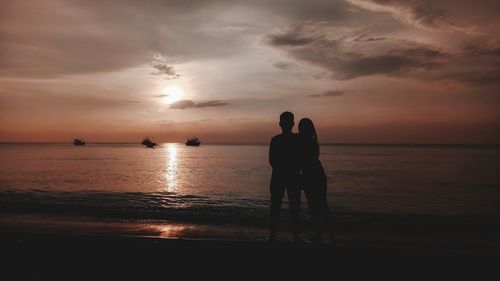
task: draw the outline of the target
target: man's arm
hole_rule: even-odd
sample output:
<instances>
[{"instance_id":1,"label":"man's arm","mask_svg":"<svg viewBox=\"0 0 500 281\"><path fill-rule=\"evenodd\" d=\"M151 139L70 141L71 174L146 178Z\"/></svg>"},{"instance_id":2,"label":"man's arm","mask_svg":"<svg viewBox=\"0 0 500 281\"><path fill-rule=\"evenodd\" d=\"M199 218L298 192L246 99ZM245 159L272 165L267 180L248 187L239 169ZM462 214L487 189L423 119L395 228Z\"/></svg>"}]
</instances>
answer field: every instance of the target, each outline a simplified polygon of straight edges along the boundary
<instances>
[{"instance_id":1,"label":"man's arm","mask_svg":"<svg viewBox=\"0 0 500 281\"><path fill-rule=\"evenodd\" d=\"M276 150L274 146L275 146L274 142L274 138L272 139L271 140L269 150L269 165L270 163L271 167L274 167L274 165L276 161L275 150Z\"/></svg>"}]
</instances>

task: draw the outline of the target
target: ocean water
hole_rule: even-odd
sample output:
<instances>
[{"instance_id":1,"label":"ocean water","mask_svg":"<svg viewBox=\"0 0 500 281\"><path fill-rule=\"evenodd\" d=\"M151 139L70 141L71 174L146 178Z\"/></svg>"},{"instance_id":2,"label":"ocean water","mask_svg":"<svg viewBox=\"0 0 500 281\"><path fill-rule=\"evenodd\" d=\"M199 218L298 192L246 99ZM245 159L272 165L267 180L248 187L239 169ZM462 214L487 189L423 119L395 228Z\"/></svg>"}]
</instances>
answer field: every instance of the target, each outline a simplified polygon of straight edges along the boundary
<instances>
[{"instance_id":1,"label":"ocean water","mask_svg":"<svg viewBox=\"0 0 500 281\"><path fill-rule=\"evenodd\" d=\"M269 187L270 167L267 160L268 150L267 145L203 145L199 147L187 147L182 144L166 143L151 150L137 144L88 144L84 146L56 143L2 143L0 147L0 211L3 216L26 215L69 219L73 222L83 220L145 221L265 227L268 223ZM461 227L472 222L484 227L500 217L500 146L427 145L322 145L320 158L328 175L328 200L339 226L348 229L369 225L406 226L431 225L435 228L452 226ZM306 227L309 219L307 204L303 201L303 215ZM283 207L285 221L287 206L284 202Z\"/></svg>"}]
</instances>

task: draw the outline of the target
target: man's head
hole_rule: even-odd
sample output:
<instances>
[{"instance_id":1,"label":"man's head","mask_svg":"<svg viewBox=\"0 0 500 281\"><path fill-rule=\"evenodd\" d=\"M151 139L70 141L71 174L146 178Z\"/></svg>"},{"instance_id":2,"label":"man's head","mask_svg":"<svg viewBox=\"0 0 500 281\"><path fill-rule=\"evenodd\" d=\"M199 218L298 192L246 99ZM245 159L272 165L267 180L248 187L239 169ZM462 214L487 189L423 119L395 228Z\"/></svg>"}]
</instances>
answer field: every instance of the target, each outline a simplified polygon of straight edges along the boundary
<instances>
[{"instance_id":1,"label":"man's head","mask_svg":"<svg viewBox=\"0 0 500 281\"><path fill-rule=\"evenodd\" d=\"M283 132L291 132L292 129L294 125L294 117L293 113L286 111L280 114L280 120L279 124Z\"/></svg>"}]
</instances>

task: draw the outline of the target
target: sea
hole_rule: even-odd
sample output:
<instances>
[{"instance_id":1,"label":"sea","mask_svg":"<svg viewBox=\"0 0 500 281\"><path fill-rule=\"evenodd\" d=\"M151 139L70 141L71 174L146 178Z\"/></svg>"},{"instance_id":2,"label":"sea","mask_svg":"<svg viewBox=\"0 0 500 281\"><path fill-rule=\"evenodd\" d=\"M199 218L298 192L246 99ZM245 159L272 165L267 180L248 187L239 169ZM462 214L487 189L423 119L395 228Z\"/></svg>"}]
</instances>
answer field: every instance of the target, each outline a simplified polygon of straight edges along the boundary
<instances>
[{"instance_id":1,"label":"sea","mask_svg":"<svg viewBox=\"0 0 500 281\"><path fill-rule=\"evenodd\" d=\"M23 231L96 233L172 237L259 239L266 235L269 219L269 184L271 169L268 163L268 145L229 145L203 144L197 148L177 143L163 143L152 149L136 144L104 143L88 143L83 146L75 146L71 143L0 143L0 231ZM321 146L320 158L328 178L328 203L334 216L336 231L347 240L353 241L375 232L380 238L395 234L425 237L471 235L480 240L499 233L500 203L500 145L392 145L370 144L326 144ZM301 224L306 233L312 226L306 198L302 196ZM282 231L285 238L289 225L288 204L285 196L282 215Z\"/></svg>"}]
</instances>

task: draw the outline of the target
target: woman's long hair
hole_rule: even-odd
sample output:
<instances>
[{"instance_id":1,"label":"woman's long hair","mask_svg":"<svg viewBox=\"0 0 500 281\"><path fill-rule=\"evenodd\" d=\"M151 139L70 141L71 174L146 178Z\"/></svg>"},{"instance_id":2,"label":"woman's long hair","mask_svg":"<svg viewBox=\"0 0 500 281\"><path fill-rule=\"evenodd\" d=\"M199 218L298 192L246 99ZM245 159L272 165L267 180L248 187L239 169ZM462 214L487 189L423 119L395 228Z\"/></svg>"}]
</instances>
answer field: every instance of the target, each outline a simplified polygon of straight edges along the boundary
<instances>
[{"instance_id":1,"label":"woman's long hair","mask_svg":"<svg viewBox=\"0 0 500 281\"><path fill-rule=\"evenodd\" d=\"M299 134L307 138L312 138L314 142L315 147L314 147L317 154L319 157L319 143L317 135L314 124L313 123L309 118L302 118L299 122L298 126L299 132Z\"/></svg>"}]
</instances>

